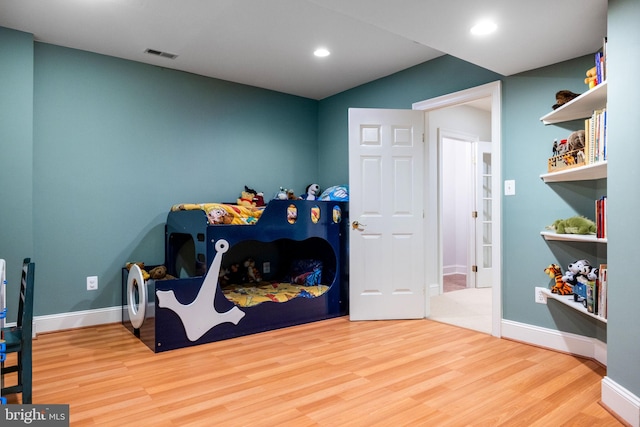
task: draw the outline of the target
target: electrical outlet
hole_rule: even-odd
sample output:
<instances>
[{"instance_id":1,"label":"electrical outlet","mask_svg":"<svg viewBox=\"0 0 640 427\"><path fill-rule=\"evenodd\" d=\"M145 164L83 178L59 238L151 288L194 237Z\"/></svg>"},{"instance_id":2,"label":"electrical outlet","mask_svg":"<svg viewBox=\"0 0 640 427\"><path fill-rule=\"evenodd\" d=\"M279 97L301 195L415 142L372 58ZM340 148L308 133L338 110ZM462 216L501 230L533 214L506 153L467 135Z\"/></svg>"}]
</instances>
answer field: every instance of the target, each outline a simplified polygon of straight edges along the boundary
<instances>
[{"instance_id":1,"label":"electrical outlet","mask_svg":"<svg viewBox=\"0 0 640 427\"><path fill-rule=\"evenodd\" d=\"M263 274L269 274L270 272L270 262L263 262Z\"/></svg>"},{"instance_id":2,"label":"electrical outlet","mask_svg":"<svg viewBox=\"0 0 640 427\"><path fill-rule=\"evenodd\" d=\"M98 288L98 276L89 276L86 278L86 282L87 290L97 290Z\"/></svg>"},{"instance_id":3,"label":"electrical outlet","mask_svg":"<svg viewBox=\"0 0 640 427\"><path fill-rule=\"evenodd\" d=\"M547 304L547 296L543 291L547 288L539 287L535 287L535 302L541 304Z\"/></svg>"}]
</instances>

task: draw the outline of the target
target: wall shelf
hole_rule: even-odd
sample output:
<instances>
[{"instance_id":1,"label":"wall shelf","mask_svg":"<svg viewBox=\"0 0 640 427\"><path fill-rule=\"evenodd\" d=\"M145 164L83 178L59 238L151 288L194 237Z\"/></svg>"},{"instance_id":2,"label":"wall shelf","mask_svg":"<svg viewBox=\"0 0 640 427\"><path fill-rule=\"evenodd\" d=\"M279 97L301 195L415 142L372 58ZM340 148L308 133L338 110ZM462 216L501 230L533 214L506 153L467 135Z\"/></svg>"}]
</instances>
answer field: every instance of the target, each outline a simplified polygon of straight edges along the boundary
<instances>
[{"instance_id":1,"label":"wall shelf","mask_svg":"<svg viewBox=\"0 0 640 427\"><path fill-rule=\"evenodd\" d=\"M543 231L539 234L546 240L551 241L569 241L576 242L599 243L607 243L607 238L598 238L594 235L563 234L559 234L555 232L551 231Z\"/></svg>"},{"instance_id":2,"label":"wall shelf","mask_svg":"<svg viewBox=\"0 0 640 427\"><path fill-rule=\"evenodd\" d=\"M554 172L540 175L540 177L545 183L554 182L579 181L602 179L607 177L607 160L587 165L563 170L558 172Z\"/></svg>"},{"instance_id":3,"label":"wall shelf","mask_svg":"<svg viewBox=\"0 0 640 427\"><path fill-rule=\"evenodd\" d=\"M545 288L541 290L547 297L558 301L563 304L568 306L588 316L596 319L604 323L607 323L607 319L596 314L591 313L587 311L582 302L575 302L573 294L569 295L560 295L552 293L550 290Z\"/></svg>"},{"instance_id":4,"label":"wall shelf","mask_svg":"<svg viewBox=\"0 0 640 427\"><path fill-rule=\"evenodd\" d=\"M590 117L594 110L601 108L606 104L607 94L607 82L604 81L576 98L542 117L540 119L545 125L558 123Z\"/></svg>"}]
</instances>

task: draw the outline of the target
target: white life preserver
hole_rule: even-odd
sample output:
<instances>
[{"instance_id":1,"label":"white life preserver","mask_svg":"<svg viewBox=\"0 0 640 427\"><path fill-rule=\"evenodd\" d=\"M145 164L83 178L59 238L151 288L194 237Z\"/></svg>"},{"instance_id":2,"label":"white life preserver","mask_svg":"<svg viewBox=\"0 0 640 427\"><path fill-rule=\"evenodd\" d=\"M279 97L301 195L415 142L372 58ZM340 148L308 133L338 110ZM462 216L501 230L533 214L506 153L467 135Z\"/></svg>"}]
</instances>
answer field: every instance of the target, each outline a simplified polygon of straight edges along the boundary
<instances>
[{"instance_id":1,"label":"white life preserver","mask_svg":"<svg viewBox=\"0 0 640 427\"><path fill-rule=\"evenodd\" d=\"M146 307L148 302L147 289L141 270L138 266L134 264L131 267L129 271L127 283L127 301L129 318L133 327L138 330L143 324L145 317ZM139 300L137 307L135 301L135 292L134 283L137 284Z\"/></svg>"}]
</instances>

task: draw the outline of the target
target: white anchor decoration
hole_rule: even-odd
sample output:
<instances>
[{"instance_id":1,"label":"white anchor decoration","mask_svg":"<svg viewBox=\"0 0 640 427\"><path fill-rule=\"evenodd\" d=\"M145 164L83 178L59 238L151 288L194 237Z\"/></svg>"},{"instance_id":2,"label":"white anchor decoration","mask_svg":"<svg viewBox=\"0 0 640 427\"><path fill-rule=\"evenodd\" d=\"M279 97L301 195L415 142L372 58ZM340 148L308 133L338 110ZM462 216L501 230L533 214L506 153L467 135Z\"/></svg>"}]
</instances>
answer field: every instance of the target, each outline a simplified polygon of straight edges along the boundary
<instances>
[{"instance_id":1,"label":"white anchor decoration","mask_svg":"<svg viewBox=\"0 0 640 427\"><path fill-rule=\"evenodd\" d=\"M222 256L230 248L227 240L221 239L215 243L216 254L196 298L189 304L185 305L179 302L176 298L173 290L163 291L156 291L159 307L170 309L178 315L182 322L188 339L193 342L200 338L215 326L228 322L236 325L246 314L236 306L223 313L217 312L214 305L215 298L218 287L218 278L221 265Z\"/></svg>"}]
</instances>

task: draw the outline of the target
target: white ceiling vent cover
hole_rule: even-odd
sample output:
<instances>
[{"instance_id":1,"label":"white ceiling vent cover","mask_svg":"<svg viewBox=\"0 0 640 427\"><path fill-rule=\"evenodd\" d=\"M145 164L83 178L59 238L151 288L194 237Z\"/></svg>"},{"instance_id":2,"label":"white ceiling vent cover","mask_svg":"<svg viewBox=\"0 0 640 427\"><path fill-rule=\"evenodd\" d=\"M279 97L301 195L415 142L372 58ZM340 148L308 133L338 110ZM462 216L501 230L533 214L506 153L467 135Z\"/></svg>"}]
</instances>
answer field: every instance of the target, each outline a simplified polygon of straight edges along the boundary
<instances>
[{"instance_id":1,"label":"white ceiling vent cover","mask_svg":"<svg viewBox=\"0 0 640 427\"><path fill-rule=\"evenodd\" d=\"M153 49L147 49L146 48L145 53L152 55L170 59L176 59L178 55Z\"/></svg>"}]
</instances>

